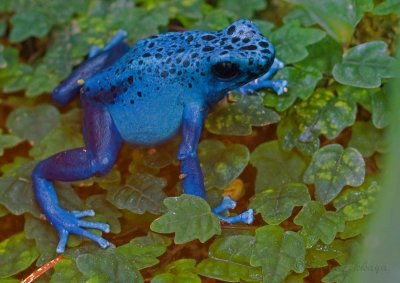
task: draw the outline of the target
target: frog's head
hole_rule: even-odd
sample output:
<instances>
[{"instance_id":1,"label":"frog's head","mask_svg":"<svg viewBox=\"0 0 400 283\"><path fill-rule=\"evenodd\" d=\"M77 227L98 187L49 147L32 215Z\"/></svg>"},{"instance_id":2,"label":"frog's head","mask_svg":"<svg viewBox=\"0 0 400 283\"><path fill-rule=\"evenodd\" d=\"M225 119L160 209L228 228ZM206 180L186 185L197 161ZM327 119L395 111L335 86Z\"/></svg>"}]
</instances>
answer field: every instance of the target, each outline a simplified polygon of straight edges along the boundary
<instances>
[{"instance_id":1,"label":"frog's head","mask_svg":"<svg viewBox=\"0 0 400 283\"><path fill-rule=\"evenodd\" d=\"M269 70L275 58L275 51L272 45L260 32L254 23L248 20L240 20L233 23L217 33L220 38L219 42L214 47L215 49L210 58L208 67L210 71L208 72L209 88L208 100L212 102L221 99L221 95L228 91L239 87L259 77Z\"/></svg>"}]
</instances>

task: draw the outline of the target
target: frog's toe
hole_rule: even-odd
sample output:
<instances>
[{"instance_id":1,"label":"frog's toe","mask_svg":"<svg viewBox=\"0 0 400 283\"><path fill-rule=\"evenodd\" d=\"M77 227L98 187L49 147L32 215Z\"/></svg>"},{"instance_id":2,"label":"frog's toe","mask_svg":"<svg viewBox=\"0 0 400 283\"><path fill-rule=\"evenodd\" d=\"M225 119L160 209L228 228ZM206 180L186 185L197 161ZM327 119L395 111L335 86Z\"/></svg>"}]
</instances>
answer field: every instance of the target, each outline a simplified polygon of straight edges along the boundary
<instances>
[{"instance_id":1,"label":"frog's toe","mask_svg":"<svg viewBox=\"0 0 400 283\"><path fill-rule=\"evenodd\" d=\"M235 201L231 198L228 196L224 196L220 204L216 207L212 209L212 212L216 213L214 214L219 214L227 210L232 209L236 207L236 201Z\"/></svg>"},{"instance_id":2,"label":"frog's toe","mask_svg":"<svg viewBox=\"0 0 400 283\"><path fill-rule=\"evenodd\" d=\"M287 92L288 90L287 85L288 87L288 82L285 80L275 80L273 81L272 82L271 87L276 94L281 95Z\"/></svg>"},{"instance_id":3,"label":"frog's toe","mask_svg":"<svg viewBox=\"0 0 400 283\"><path fill-rule=\"evenodd\" d=\"M78 220L78 226L84 228L88 228L97 229L102 231L106 233L109 233L110 231L110 227L108 224L97 222L91 222L82 220Z\"/></svg>"},{"instance_id":4,"label":"frog's toe","mask_svg":"<svg viewBox=\"0 0 400 283\"><path fill-rule=\"evenodd\" d=\"M97 222L93 222L82 220L79 218L90 216L94 216L95 212L93 210L73 211L68 212L62 209L58 209L57 213L53 213L49 219L49 220L54 226L58 232L60 238L59 242L57 246L57 252L60 253L64 252L67 241L70 234L75 234L82 237L87 238L96 242L103 248L109 246L109 242L101 237L91 232L82 228L97 229L106 233L110 231L110 228L108 224Z\"/></svg>"},{"instance_id":5,"label":"frog's toe","mask_svg":"<svg viewBox=\"0 0 400 283\"><path fill-rule=\"evenodd\" d=\"M253 209L249 209L245 211L238 215L228 217L217 214L216 214L218 218L225 222L230 224L241 223L249 224L253 223L254 219L254 213Z\"/></svg>"},{"instance_id":6,"label":"frog's toe","mask_svg":"<svg viewBox=\"0 0 400 283\"><path fill-rule=\"evenodd\" d=\"M77 218L80 218L90 216L94 216L95 214L94 210L87 210L79 211L75 210L70 212Z\"/></svg>"}]
</instances>

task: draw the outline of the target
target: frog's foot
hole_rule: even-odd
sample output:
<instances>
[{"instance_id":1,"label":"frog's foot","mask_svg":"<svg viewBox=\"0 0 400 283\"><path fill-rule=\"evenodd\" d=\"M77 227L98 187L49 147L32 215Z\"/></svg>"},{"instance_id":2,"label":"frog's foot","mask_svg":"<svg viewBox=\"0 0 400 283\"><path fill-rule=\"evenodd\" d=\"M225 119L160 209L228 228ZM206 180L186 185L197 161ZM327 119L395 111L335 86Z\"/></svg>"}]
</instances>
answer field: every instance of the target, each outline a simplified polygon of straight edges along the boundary
<instances>
[{"instance_id":1,"label":"frog's foot","mask_svg":"<svg viewBox=\"0 0 400 283\"><path fill-rule=\"evenodd\" d=\"M241 94L252 94L256 92L261 89L272 89L276 94L281 95L287 92L287 88L288 82L285 80L273 80L265 79L265 80L261 77L243 86L238 89Z\"/></svg>"},{"instance_id":2,"label":"frog's foot","mask_svg":"<svg viewBox=\"0 0 400 283\"><path fill-rule=\"evenodd\" d=\"M87 238L96 242L103 248L107 248L110 244L107 240L95 234L82 228L88 228L97 229L107 233L110 231L109 225L104 223L91 222L83 220L80 220L80 218L88 216L94 216L95 214L94 210L74 211L67 211L60 208L56 210L58 211L52 213L50 219L48 219L55 227L59 234L60 238L56 251L60 253L64 252L67 242L69 234L75 234L82 237Z\"/></svg>"},{"instance_id":3,"label":"frog's foot","mask_svg":"<svg viewBox=\"0 0 400 283\"><path fill-rule=\"evenodd\" d=\"M220 219L225 222L230 224L241 223L251 224L254 220L254 213L253 209L249 209L242 213L238 215L232 216L225 216L220 214L224 212L227 210L235 208L236 204L236 201L235 201L228 196L225 196L221 202L218 206L212 209L212 212Z\"/></svg>"},{"instance_id":4,"label":"frog's foot","mask_svg":"<svg viewBox=\"0 0 400 283\"><path fill-rule=\"evenodd\" d=\"M90 50L89 55L88 57L91 58L103 51L106 51L111 49L121 42L126 38L127 34L128 33L124 30L118 30L117 32L105 46L103 49L95 45L92 46Z\"/></svg>"}]
</instances>

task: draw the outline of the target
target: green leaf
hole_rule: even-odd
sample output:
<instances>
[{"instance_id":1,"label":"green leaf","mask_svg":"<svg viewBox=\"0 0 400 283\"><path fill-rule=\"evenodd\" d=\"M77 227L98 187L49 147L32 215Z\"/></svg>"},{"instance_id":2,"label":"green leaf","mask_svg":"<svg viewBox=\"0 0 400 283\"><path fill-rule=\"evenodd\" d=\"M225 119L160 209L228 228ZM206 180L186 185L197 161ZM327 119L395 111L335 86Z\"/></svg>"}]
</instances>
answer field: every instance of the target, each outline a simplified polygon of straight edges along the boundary
<instances>
[{"instance_id":1,"label":"green leaf","mask_svg":"<svg viewBox=\"0 0 400 283\"><path fill-rule=\"evenodd\" d=\"M26 97L33 97L41 95L43 93L49 93L53 91L56 86L57 86L61 79L55 74L53 72L50 67L43 64L39 65L34 71L30 80L27 86L26 93Z\"/></svg>"},{"instance_id":2,"label":"green leaf","mask_svg":"<svg viewBox=\"0 0 400 283\"><path fill-rule=\"evenodd\" d=\"M13 27L10 34L10 42L14 43L22 41L32 36L37 37L43 37L50 31L51 25L48 18L43 13L40 9L35 8L27 10L17 13L11 18L11 22Z\"/></svg>"},{"instance_id":3,"label":"green leaf","mask_svg":"<svg viewBox=\"0 0 400 283\"><path fill-rule=\"evenodd\" d=\"M7 134L2 134L2 129L0 129L0 156L3 156L4 152L4 149L11 148L15 146L21 142L22 140L18 136Z\"/></svg>"},{"instance_id":4,"label":"green leaf","mask_svg":"<svg viewBox=\"0 0 400 283\"><path fill-rule=\"evenodd\" d=\"M373 0L360 0L356 1L352 0L327 0L323 1L315 0L286 0L289 2L299 5L307 11L312 19L324 28L327 33L338 42L342 43L349 42L351 39L356 26L363 16L364 12L373 8Z\"/></svg>"},{"instance_id":5,"label":"green leaf","mask_svg":"<svg viewBox=\"0 0 400 283\"><path fill-rule=\"evenodd\" d=\"M319 147L320 143L318 136L321 134L325 135L328 139L334 139L347 127L352 125L356 118L357 106L354 100L341 97L336 97L333 92L326 89L319 89L307 100L302 102L289 112L289 116L279 124L277 132L280 144L284 150L290 150L296 146L302 152L309 155L314 153Z\"/></svg>"},{"instance_id":6,"label":"green leaf","mask_svg":"<svg viewBox=\"0 0 400 283\"><path fill-rule=\"evenodd\" d=\"M281 27L274 31L271 35L271 40L275 47L277 53L276 56L284 61L285 64L289 64L297 62L302 60L308 56L307 46L315 43L321 40L325 37L325 33L321 30L314 28L302 28L298 22L291 22Z\"/></svg>"},{"instance_id":7,"label":"green leaf","mask_svg":"<svg viewBox=\"0 0 400 283\"><path fill-rule=\"evenodd\" d=\"M193 259L181 259L173 262L169 264L164 268L164 272L157 275L151 280L151 283L201 283L201 279L197 274L196 266L196 261Z\"/></svg>"},{"instance_id":8,"label":"green leaf","mask_svg":"<svg viewBox=\"0 0 400 283\"><path fill-rule=\"evenodd\" d=\"M45 104L41 104L33 107L26 107L22 106L17 108L10 113L7 118L6 125L10 132L20 137L20 138L29 140L33 144L37 142L42 139L49 132L56 127L57 127L60 121L60 115L57 109L53 106Z\"/></svg>"},{"instance_id":9,"label":"green leaf","mask_svg":"<svg viewBox=\"0 0 400 283\"><path fill-rule=\"evenodd\" d=\"M336 80L342 84L366 88L375 88L381 86L381 78L390 78L394 75L392 70L395 59L387 55L387 44L382 41L371 41L356 46L348 50L348 51L343 57L342 62L336 64L333 69L333 75Z\"/></svg>"},{"instance_id":10,"label":"green leaf","mask_svg":"<svg viewBox=\"0 0 400 283\"><path fill-rule=\"evenodd\" d=\"M380 186L376 181L369 177L360 187L348 189L344 191L334 200L333 204L338 212L342 213L346 221L350 221L360 219L369 214L373 212L377 201L377 194L380 190Z\"/></svg>"},{"instance_id":11,"label":"green leaf","mask_svg":"<svg viewBox=\"0 0 400 283\"><path fill-rule=\"evenodd\" d=\"M34 197L31 180L31 173L36 163L30 162L25 162L16 169L0 177L0 203L5 207L13 214L17 215L21 215L28 212L37 217L40 215L40 211L38 207L35 202L33 202Z\"/></svg>"},{"instance_id":12,"label":"green leaf","mask_svg":"<svg viewBox=\"0 0 400 283\"><path fill-rule=\"evenodd\" d=\"M162 201L167 197L163 190L166 185L166 181L164 178L156 177L150 174L144 173L134 173L127 179L125 184L119 186L115 186L109 189L107 195L107 200L109 201L117 207L121 209L127 209L135 213L142 214L147 211L154 214L160 214L162 211Z\"/></svg>"},{"instance_id":13,"label":"green leaf","mask_svg":"<svg viewBox=\"0 0 400 283\"><path fill-rule=\"evenodd\" d=\"M334 260L340 264L344 264L348 256L348 247L344 241L339 240L335 240L329 244L323 244L325 243L318 242L312 247L306 251L306 268L319 268L323 267L328 266L328 260Z\"/></svg>"},{"instance_id":14,"label":"green leaf","mask_svg":"<svg viewBox=\"0 0 400 283\"><path fill-rule=\"evenodd\" d=\"M206 201L200 197L184 194L178 197L172 197L164 199L164 203L168 210L168 212L151 223L151 230L161 233L175 233L175 243L178 244L186 243L195 239L199 239L203 243L209 239L214 235L221 233L220 223L217 217L211 211L210 207Z\"/></svg>"},{"instance_id":15,"label":"green leaf","mask_svg":"<svg viewBox=\"0 0 400 283\"><path fill-rule=\"evenodd\" d=\"M160 31L157 29L161 26L166 26L168 23L168 13L166 13L166 10L176 8L176 6L157 7L153 9L146 9L139 7L125 8L127 7L117 7L120 5L113 5L117 8L109 12L106 18L111 23L115 30L119 29L123 29L127 31L128 35L128 39L132 40L133 39L137 40L148 36L156 34ZM176 5L183 6L189 6L187 5L182 5L178 0ZM193 10L194 14L198 14L198 10ZM100 18L104 25L106 22Z\"/></svg>"},{"instance_id":16,"label":"green leaf","mask_svg":"<svg viewBox=\"0 0 400 283\"><path fill-rule=\"evenodd\" d=\"M244 136L252 134L252 126L264 126L278 122L280 119L279 115L275 112L262 106L263 98L256 96L250 96L244 95L236 96L233 98L236 103L228 104L224 101L219 103L215 110L209 114L206 120L205 126L209 132L216 134L225 135Z\"/></svg>"},{"instance_id":17,"label":"green leaf","mask_svg":"<svg viewBox=\"0 0 400 283\"><path fill-rule=\"evenodd\" d=\"M114 248L110 247L105 250L99 248L95 252L79 254L76 258L76 264L79 271L83 273L88 280L86 282L106 283L109 282L132 282L143 283L143 279L140 273L130 261L125 256L117 254Z\"/></svg>"},{"instance_id":18,"label":"green leaf","mask_svg":"<svg viewBox=\"0 0 400 283\"><path fill-rule=\"evenodd\" d=\"M285 152L281 150L276 140L271 142L267 142L260 145L251 153L251 164L257 168L256 187L256 192L260 192L266 188L281 188L284 184L301 182L304 171L306 167L306 162L295 152Z\"/></svg>"},{"instance_id":19,"label":"green leaf","mask_svg":"<svg viewBox=\"0 0 400 283\"><path fill-rule=\"evenodd\" d=\"M59 239L58 235L53 227L46 221L40 220L29 215L30 214L25 214L25 220L24 231L27 239L35 240L36 246L40 255L36 263L37 267L47 263L56 257L56 249Z\"/></svg>"},{"instance_id":20,"label":"green leaf","mask_svg":"<svg viewBox=\"0 0 400 283\"><path fill-rule=\"evenodd\" d=\"M299 274L293 272L287 276L283 282L284 283L304 283L305 281L304 277L305 278L309 276L309 274L308 270L305 270L305 271Z\"/></svg>"},{"instance_id":21,"label":"green leaf","mask_svg":"<svg viewBox=\"0 0 400 283\"><path fill-rule=\"evenodd\" d=\"M359 186L364 182L365 170L365 163L360 153L356 149L352 148L343 149L342 145L336 144L332 144L324 147L319 150L314 154L311 162L304 175L304 182L311 184L315 184L316 190L316 199L320 201L324 204L328 203L338 195L345 185L354 186Z\"/></svg>"},{"instance_id":22,"label":"green leaf","mask_svg":"<svg viewBox=\"0 0 400 283\"><path fill-rule=\"evenodd\" d=\"M257 213L261 213L263 220L270 224L279 224L288 218L292 213L293 208L296 206L301 206L310 201L310 196L306 185L299 183L290 183L276 188L269 188L256 194L254 198L251 200L250 207L254 208Z\"/></svg>"},{"instance_id":23,"label":"green leaf","mask_svg":"<svg viewBox=\"0 0 400 283\"><path fill-rule=\"evenodd\" d=\"M317 70L312 68L304 69L293 67L285 67L284 69L280 70L276 76L274 76L274 79L284 79L288 81L288 92L283 95L279 96L275 94L267 93L264 97L264 105L268 106L273 107L278 111L283 111L290 107L296 100L297 98L306 99L311 95L318 82L322 79L322 74Z\"/></svg>"},{"instance_id":24,"label":"green leaf","mask_svg":"<svg viewBox=\"0 0 400 283\"><path fill-rule=\"evenodd\" d=\"M295 147L301 152L306 155L312 155L320 146L320 141L318 135L308 130L303 123L300 118L293 109L289 111L289 114L278 124L277 133L279 144L284 151L290 151Z\"/></svg>"},{"instance_id":25,"label":"green leaf","mask_svg":"<svg viewBox=\"0 0 400 283\"><path fill-rule=\"evenodd\" d=\"M324 89L318 89L311 97L310 99L301 103L296 109L296 113L303 123L303 130L302 135L298 138L306 140L309 135L316 134L323 134L329 139L335 139L343 130L343 129L353 124L355 120L357 110L356 105L353 101L345 100L335 96L331 91Z\"/></svg>"},{"instance_id":26,"label":"green leaf","mask_svg":"<svg viewBox=\"0 0 400 283\"><path fill-rule=\"evenodd\" d=\"M83 274L79 271L74 261L68 258L64 258L54 266L55 271L51 278L51 279L50 283L61 283L80 282L84 282L84 278Z\"/></svg>"},{"instance_id":27,"label":"green leaf","mask_svg":"<svg viewBox=\"0 0 400 283\"><path fill-rule=\"evenodd\" d=\"M263 273L263 283L281 283L291 270L301 274L304 270L305 262L305 248L303 240L297 233L290 231L284 231L282 227L269 225L256 229L256 242L252 254L250 262L252 266L261 266Z\"/></svg>"},{"instance_id":28,"label":"green leaf","mask_svg":"<svg viewBox=\"0 0 400 283\"><path fill-rule=\"evenodd\" d=\"M139 270L158 264L160 262L157 258L166 252L167 248L171 243L171 240L168 238L151 232L146 236L144 236L135 238L128 243L118 247L117 252L123 255L128 258L132 261L136 268Z\"/></svg>"},{"instance_id":29,"label":"green leaf","mask_svg":"<svg viewBox=\"0 0 400 283\"><path fill-rule=\"evenodd\" d=\"M29 267L37 258L39 254L35 247L34 242L25 238L23 233L19 233L4 240L0 243L0 278L6 278L22 271Z\"/></svg>"},{"instance_id":30,"label":"green leaf","mask_svg":"<svg viewBox=\"0 0 400 283\"><path fill-rule=\"evenodd\" d=\"M379 88L376 92L370 92L371 102L372 122L375 127L379 129L380 129L384 128L388 126L390 121L390 115L389 96L388 98L389 92L385 89L387 88L383 88L383 92L381 88L380 90Z\"/></svg>"},{"instance_id":31,"label":"green leaf","mask_svg":"<svg viewBox=\"0 0 400 283\"><path fill-rule=\"evenodd\" d=\"M293 21L299 21L303 26L308 27L312 26L316 24L316 21L310 17L310 15L303 9L295 9L290 12L290 13L283 17L283 20L284 24L287 24Z\"/></svg>"},{"instance_id":32,"label":"green leaf","mask_svg":"<svg viewBox=\"0 0 400 283\"><path fill-rule=\"evenodd\" d=\"M61 123L55 128L51 131L32 148L29 153L33 157L37 160L41 160L46 158L54 154L62 151L80 147L84 146L81 133L81 121L82 123L81 110L76 109L76 108L62 115L61 116Z\"/></svg>"},{"instance_id":33,"label":"green leaf","mask_svg":"<svg viewBox=\"0 0 400 283\"><path fill-rule=\"evenodd\" d=\"M340 265L342 266L337 266L332 268L328 274L324 277L322 278L322 282L327 283L338 283L336 282L345 283L353 283L350 278L351 278L350 274L356 270L357 270L355 266L351 265Z\"/></svg>"},{"instance_id":34,"label":"green leaf","mask_svg":"<svg viewBox=\"0 0 400 283\"><path fill-rule=\"evenodd\" d=\"M166 143L161 147L153 148L155 149L146 150L142 158L143 160L143 164L148 167L156 169L160 169L165 167L175 162L176 160L176 152L178 151L179 145L181 141L179 138L175 138L170 141Z\"/></svg>"},{"instance_id":35,"label":"green leaf","mask_svg":"<svg viewBox=\"0 0 400 283\"><path fill-rule=\"evenodd\" d=\"M31 78L32 67L24 64L20 64L19 54L19 50L15 48L5 48L2 52L2 57L3 55L6 64L4 68L0 68L0 86L5 93L15 92L20 90L25 89Z\"/></svg>"},{"instance_id":36,"label":"green leaf","mask_svg":"<svg viewBox=\"0 0 400 283\"><path fill-rule=\"evenodd\" d=\"M122 213L115 207L105 199L104 195L96 194L98 195L92 195L86 199L85 203L92 209L96 212L95 217L91 218L91 221L95 221L104 222L110 225L110 232L117 234L121 232L121 226L118 218L122 216Z\"/></svg>"},{"instance_id":37,"label":"green leaf","mask_svg":"<svg viewBox=\"0 0 400 283\"><path fill-rule=\"evenodd\" d=\"M197 267L199 274L207 277L229 282L238 282L242 281L249 282L257 282L262 280L262 274L260 269L250 265L250 259L255 240L254 236L246 235L235 235L231 236L219 237L213 242L209 249L209 258L202 260Z\"/></svg>"},{"instance_id":38,"label":"green leaf","mask_svg":"<svg viewBox=\"0 0 400 283\"><path fill-rule=\"evenodd\" d=\"M214 188L223 189L242 173L249 161L250 155L249 151L246 146L239 144L231 144L226 146L224 143L218 140L204 140L199 144L198 155L201 162L201 167L204 177L204 182L206 189L210 189Z\"/></svg>"},{"instance_id":39,"label":"green leaf","mask_svg":"<svg viewBox=\"0 0 400 283\"><path fill-rule=\"evenodd\" d=\"M376 15L387 15L393 13L398 15L399 17L400 13L400 2L397 0L387 0L375 6L372 12Z\"/></svg>"},{"instance_id":40,"label":"green leaf","mask_svg":"<svg viewBox=\"0 0 400 283\"><path fill-rule=\"evenodd\" d=\"M307 48L309 56L300 62L295 63L303 68L309 68L310 66L324 73L331 73L333 68L335 64L341 60L342 56L342 46L330 37L326 37L317 43L309 46Z\"/></svg>"},{"instance_id":41,"label":"green leaf","mask_svg":"<svg viewBox=\"0 0 400 283\"><path fill-rule=\"evenodd\" d=\"M363 157L368 157L372 156L376 152L381 152L379 153L385 152L386 144L383 131L375 128L371 123L367 122L363 122L359 121L354 124L352 128L352 132L351 139L348 145L357 149L361 153Z\"/></svg>"},{"instance_id":42,"label":"green leaf","mask_svg":"<svg viewBox=\"0 0 400 283\"><path fill-rule=\"evenodd\" d=\"M237 0L222 0L218 2L218 7L222 10L226 11L226 13L230 16L232 20L235 20L243 18L252 18L254 12L258 11L265 10L267 6L267 2L263 0L250 0L243 2L245 1Z\"/></svg>"},{"instance_id":43,"label":"green leaf","mask_svg":"<svg viewBox=\"0 0 400 283\"><path fill-rule=\"evenodd\" d=\"M319 240L326 244L330 244L334 240L337 233L344 230L344 219L342 215L336 212L326 211L324 207L321 203L315 201L311 201L305 205L299 213L294 219L294 223L303 227L300 233L304 238L306 243L306 247L309 248L313 246Z\"/></svg>"},{"instance_id":44,"label":"green leaf","mask_svg":"<svg viewBox=\"0 0 400 283\"><path fill-rule=\"evenodd\" d=\"M346 221L344 231L339 233L339 237L342 239L347 239L355 237L365 232L367 225L369 220L367 216L357 220L351 221Z\"/></svg>"}]
</instances>

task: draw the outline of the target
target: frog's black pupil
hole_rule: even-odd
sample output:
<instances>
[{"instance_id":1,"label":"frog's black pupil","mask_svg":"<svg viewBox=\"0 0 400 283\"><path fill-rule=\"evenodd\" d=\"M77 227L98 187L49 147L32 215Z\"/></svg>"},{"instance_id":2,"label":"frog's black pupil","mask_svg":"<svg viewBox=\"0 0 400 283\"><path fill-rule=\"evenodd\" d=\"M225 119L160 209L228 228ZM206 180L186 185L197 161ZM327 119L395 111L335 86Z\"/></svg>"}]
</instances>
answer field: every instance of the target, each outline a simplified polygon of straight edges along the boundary
<instances>
[{"instance_id":1,"label":"frog's black pupil","mask_svg":"<svg viewBox=\"0 0 400 283\"><path fill-rule=\"evenodd\" d=\"M227 61L225 62L220 62L212 66L212 72L218 77L224 79L229 79L234 77L239 73L239 69L237 65L231 62Z\"/></svg>"}]
</instances>

